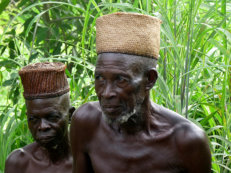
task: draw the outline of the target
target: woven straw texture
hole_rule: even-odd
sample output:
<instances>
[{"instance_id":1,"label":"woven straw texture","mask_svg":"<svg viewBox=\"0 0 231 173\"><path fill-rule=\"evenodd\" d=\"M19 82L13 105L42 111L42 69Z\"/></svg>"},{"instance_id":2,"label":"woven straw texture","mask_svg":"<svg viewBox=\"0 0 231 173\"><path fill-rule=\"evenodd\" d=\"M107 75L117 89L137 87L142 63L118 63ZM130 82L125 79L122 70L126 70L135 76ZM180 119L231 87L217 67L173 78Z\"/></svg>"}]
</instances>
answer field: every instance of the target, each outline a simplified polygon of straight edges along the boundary
<instances>
[{"instance_id":1,"label":"woven straw texture","mask_svg":"<svg viewBox=\"0 0 231 173\"><path fill-rule=\"evenodd\" d=\"M157 18L150 16L140 14L132 13L126 13L123 12L119 13L115 13L103 16L98 18L96 22L96 49L98 54L108 52L121 53L137 55L149 57L158 59L160 46L160 27L161 21Z\"/></svg>"},{"instance_id":2,"label":"woven straw texture","mask_svg":"<svg viewBox=\"0 0 231 173\"><path fill-rule=\"evenodd\" d=\"M65 68L67 67L63 64L58 62L56 63L44 62L46 63L38 63L29 65L22 68L19 72L24 89L24 95L25 99L29 99L48 98L60 96L68 92L69 91L69 87L65 73Z\"/></svg>"}]
</instances>

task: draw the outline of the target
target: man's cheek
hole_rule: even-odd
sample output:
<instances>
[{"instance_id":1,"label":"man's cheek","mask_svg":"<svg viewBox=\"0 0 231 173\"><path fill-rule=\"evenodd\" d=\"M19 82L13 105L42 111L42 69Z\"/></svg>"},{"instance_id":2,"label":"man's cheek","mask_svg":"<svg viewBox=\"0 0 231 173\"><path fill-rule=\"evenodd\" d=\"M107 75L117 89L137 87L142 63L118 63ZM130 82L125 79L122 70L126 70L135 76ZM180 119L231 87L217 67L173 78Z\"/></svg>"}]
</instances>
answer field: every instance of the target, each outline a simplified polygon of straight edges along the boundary
<instances>
[{"instance_id":1,"label":"man's cheek","mask_svg":"<svg viewBox=\"0 0 231 173\"><path fill-rule=\"evenodd\" d=\"M36 131L36 130L29 125L29 129L33 137L35 137Z\"/></svg>"},{"instance_id":2,"label":"man's cheek","mask_svg":"<svg viewBox=\"0 0 231 173\"><path fill-rule=\"evenodd\" d=\"M54 128L54 130L56 134L56 136L60 137L65 135L67 131L67 126L64 124L63 124L59 126Z\"/></svg>"},{"instance_id":3,"label":"man's cheek","mask_svg":"<svg viewBox=\"0 0 231 173\"><path fill-rule=\"evenodd\" d=\"M135 87L141 85L142 81L142 77L141 76L137 76L135 77L134 77L132 81L132 85Z\"/></svg>"},{"instance_id":4,"label":"man's cheek","mask_svg":"<svg viewBox=\"0 0 231 173\"><path fill-rule=\"evenodd\" d=\"M124 103L124 104L126 108L127 112L132 112L134 110L135 104L135 100L133 95L132 94L128 97L127 102Z\"/></svg>"}]
</instances>

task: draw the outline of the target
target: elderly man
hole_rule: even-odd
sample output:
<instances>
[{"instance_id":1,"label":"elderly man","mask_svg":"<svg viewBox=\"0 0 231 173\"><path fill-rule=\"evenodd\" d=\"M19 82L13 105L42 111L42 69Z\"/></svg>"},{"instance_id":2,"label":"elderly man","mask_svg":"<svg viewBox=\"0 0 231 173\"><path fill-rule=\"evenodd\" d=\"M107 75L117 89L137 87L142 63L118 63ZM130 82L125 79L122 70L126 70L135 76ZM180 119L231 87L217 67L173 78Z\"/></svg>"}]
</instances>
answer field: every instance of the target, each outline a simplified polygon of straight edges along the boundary
<instances>
[{"instance_id":1,"label":"elderly man","mask_svg":"<svg viewBox=\"0 0 231 173\"><path fill-rule=\"evenodd\" d=\"M64 173L70 173L72 169L72 159L68 136L68 123L70 114L72 113L74 108L70 108L69 87L65 73L65 65L61 63L36 63L22 68L19 72L24 89L24 95L26 104L27 112L28 125L35 142L24 147L16 150L11 153L6 161L5 173Z\"/></svg>"},{"instance_id":2,"label":"elderly man","mask_svg":"<svg viewBox=\"0 0 231 173\"><path fill-rule=\"evenodd\" d=\"M149 91L154 85L157 79L157 72L155 68L159 52L160 33L160 20L150 16L131 13L115 13L103 16L97 19L96 28L96 45L98 56L95 72L95 88L99 101L87 103L76 110L72 118L71 129L71 145L73 157L73 173L182 173L209 173L211 168L211 156L207 138L203 130L176 113L158 105L152 102L149 97Z\"/></svg>"}]
</instances>

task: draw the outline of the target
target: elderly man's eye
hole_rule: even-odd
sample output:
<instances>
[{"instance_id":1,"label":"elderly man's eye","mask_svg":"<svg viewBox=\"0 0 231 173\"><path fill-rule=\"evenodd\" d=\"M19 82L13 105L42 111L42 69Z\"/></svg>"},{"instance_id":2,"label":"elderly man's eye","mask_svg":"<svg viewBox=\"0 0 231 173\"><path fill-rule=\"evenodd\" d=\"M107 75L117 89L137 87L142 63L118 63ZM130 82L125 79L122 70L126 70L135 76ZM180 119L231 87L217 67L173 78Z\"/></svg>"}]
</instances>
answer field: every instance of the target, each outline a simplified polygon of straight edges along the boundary
<instances>
[{"instance_id":1,"label":"elderly man's eye","mask_svg":"<svg viewBox=\"0 0 231 173\"><path fill-rule=\"evenodd\" d=\"M124 86L128 84L129 83L129 79L128 79L125 77L121 76L117 76L116 81L117 81L117 85L122 86Z\"/></svg>"},{"instance_id":2,"label":"elderly man's eye","mask_svg":"<svg viewBox=\"0 0 231 173\"><path fill-rule=\"evenodd\" d=\"M95 80L100 81L100 82L105 80L104 79L101 75L96 75L95 78Z\"/></svg>"},{"instance_id":3,"label":"elderly man's eye","mask_svg":"<svg viewBox=\"0 0 231 173\"><path fill-rule=\"evenodd\" d=\"M38 118L34 116L30 116L29 118L28 116L28 121L32 123L35 123L39 121L39 118Z\"/></svg>"},{"instance_id":4,"label":"elderly man's eye","mask_svg":"<svg viewBox=\"0 0 231 173\"><path fill-rule=\"evenodd\" d=\"M47 119L48 121L55 122L59 121L60 117L61 116L55 115L50 115L52 116L48 116Z\"/></svg>"}]
</instances>

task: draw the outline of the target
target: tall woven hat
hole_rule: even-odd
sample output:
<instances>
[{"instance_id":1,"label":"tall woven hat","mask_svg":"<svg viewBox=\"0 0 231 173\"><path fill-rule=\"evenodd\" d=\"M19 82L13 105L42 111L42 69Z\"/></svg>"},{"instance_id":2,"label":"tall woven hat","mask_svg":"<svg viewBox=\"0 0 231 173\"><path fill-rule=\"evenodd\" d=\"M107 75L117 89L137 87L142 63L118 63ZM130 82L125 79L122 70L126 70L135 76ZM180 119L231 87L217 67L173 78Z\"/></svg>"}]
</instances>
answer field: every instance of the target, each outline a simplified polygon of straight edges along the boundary
<instances>
[{"instance_id":1,"label":"tall woven hat","mask_svg":"<svg viewBox=\"0 0 231 173\"><path fill-rule=\"evenodd\" d=\"M57 62L46 62L42 63L39 63L31 64L22 68L19 72L24 89L24 98L30 100L30 99L47 98L55 97L60 96L68 92L69 92L69 87L65 73L65 69L66 67L63 63Z\"/></svg>"},{"instance_id":2,"label":"tall woven hat","mask_svg":"<svg viewBox=\"0 0 231 173\"><path fill-rule=\"evenodd\" d=\"M114 53L122 53L136 55L144 56L158 59L160 46L160 27L161 21L157 18L151 16L134 13L119 12L119 13L108 14L98 18L96 22L96 49L98 54L103 53L109 52Z\"/></svg>"}]
</instances>

